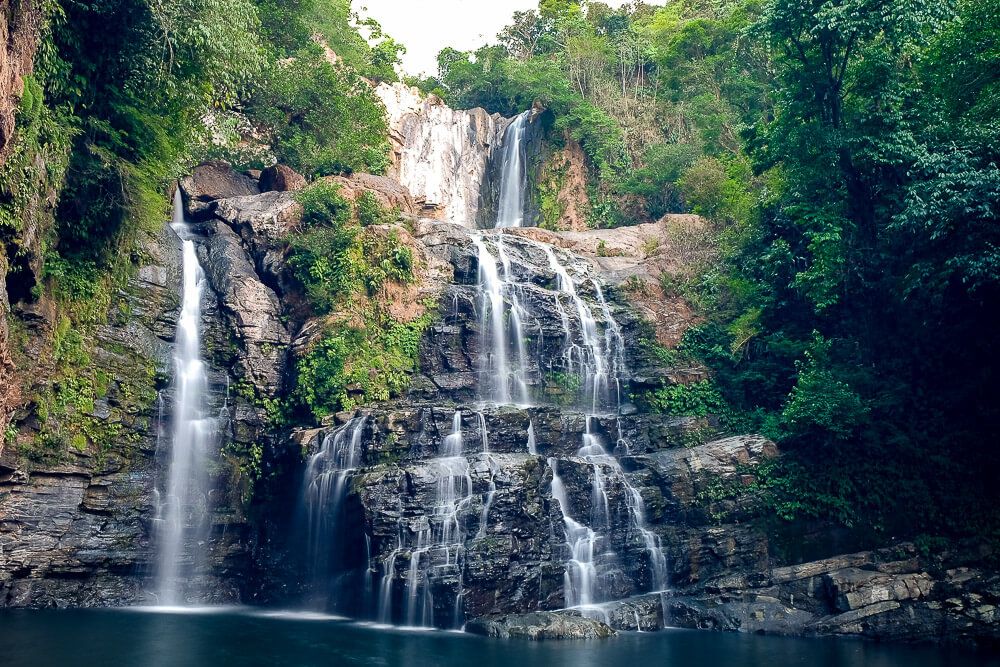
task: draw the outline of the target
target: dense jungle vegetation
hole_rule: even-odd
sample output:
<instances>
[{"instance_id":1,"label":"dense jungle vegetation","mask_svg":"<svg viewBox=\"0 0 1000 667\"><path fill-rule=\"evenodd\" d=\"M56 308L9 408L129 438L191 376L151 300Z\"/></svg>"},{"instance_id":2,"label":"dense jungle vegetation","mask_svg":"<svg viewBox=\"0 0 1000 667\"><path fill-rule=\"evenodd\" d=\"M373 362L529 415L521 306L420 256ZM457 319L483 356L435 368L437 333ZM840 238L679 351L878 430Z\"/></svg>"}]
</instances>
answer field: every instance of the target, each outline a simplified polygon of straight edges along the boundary
<instances>
[{"instance_id":1,"label":"dense jungle vegetation","mask_svg":"<svg viewBox=\"0 0 1000 667\"><path fill-rule=\"evenodd\" d=\"M996 535L997 449L992 443L997 424L995 333L989 323L998 306L1000 260L1000 2L990 0L675 0L659 7L638 3L615 10L601 3L542 0L537 11L520 12L494 43L469 54L447 49L439 55L439 77L414 82L456 104L512 114L539 100L554 113L556 131L581 143L592 165L591 225L617 226L688 210L710 218L717 255L687 280L664 285L695 303L708 321L687 333L681 348L714 368L716 387L742 426L763 429L790 453L782 466L757 483L770 490L779 515L825 517L884 535ZM717 393L699 386L688 396L659 396L663 404L714 405Z\"/></svg>"},{"instance_id":2,"label":"dense jungle vegetation","mask_svg":"<svg viewBox=\"0 0 1000 667\"><path fill-rule=\"evenodd\" d=\"M714 381L690 395L658 397L661 410L725 411L733 424L774 436L789 455L762 480L780 516L827 519L889 535L923 536L928 544L942 537L997 535L996 358L992 322L1000 293L1000 6L999 0L672 0L662 7L636 3L617 10L595 1L542 0L537 11L518 12L496 42L473 52L442 51L437 76L413 82L457 106L514 114L538 102L553 113L552 141L578 140L591 168L589 224L610 227L657 219L665 213L695 212L710 220L715 254L686 280L663 285L691 301L706 320L687 334L680 352L698 357L714 370ZM166 184L200 159L218 157L248 168L277 158L312 178L356 170L381 173L389 166L384 113L363 79L394 80L401 47L372 22L353 17L348 0L46 0L46 33L18 115L18 143L0 174L0 237L8 258L17 258L31 203L60 192L45 239L43 284L79 323L94 320L138 253L138 231L163 222ZM341 298L339 273L310 284L321 313ZM351 338L341 336L324 343L332 352L300 370L315 374L342 357ZM300 265L309 268L318 242L356 244L328 230L326 240L300 240ZM269 142L273 154L257 154L236 140L249 128ZM300 409L320 413L337 406L300 395ZM345 279L365 281L356 266ZM340 57L333 61L316 36Z\"/></svg>"}]
</instances>

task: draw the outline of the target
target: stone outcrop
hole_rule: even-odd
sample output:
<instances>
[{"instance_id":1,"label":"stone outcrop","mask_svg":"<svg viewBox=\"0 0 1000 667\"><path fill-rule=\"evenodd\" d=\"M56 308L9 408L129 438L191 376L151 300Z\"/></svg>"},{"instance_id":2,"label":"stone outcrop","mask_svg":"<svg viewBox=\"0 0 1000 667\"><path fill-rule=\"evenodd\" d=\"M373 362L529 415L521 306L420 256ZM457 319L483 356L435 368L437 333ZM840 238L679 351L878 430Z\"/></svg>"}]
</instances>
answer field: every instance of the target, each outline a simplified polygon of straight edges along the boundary
<instances>
[{"instance_id":1,"label":"stone outcrop","mask_svg":"<svg viewBox=\"0 0 1000 667\"><path fill-rule=\"evenodd\" d=\"M940 564L920 558L912 546L904 544L894 548L850 554L804 564L769 569L755 582L738 578L717 581L690 595L680 592L666 601L670 622L677 626L790 635L858 635L875 638L920 642L945 641L983 646L994 645L1000 638L997 622L997 606L1000 601L1000 577L976 568L956 567L941 569Z\"/></svg>"},{"instance_id":2,"label":"stone outcrop","mask_svg":"<svg viewBox=\"0 0 1000 667\"><path fill-rule=\"evenodd\" d=\"M407 188L395 180L385 177L370 174L358 173L353 173L348 176L329 177L325 179L340 185L341 195L354 203L363 193L368 192L372 193L382 208L388 211L397 211L401 214L409 216L415 216L422 213L422 207L417 205Z\"/></svg>"},{"instance_id":3,"label":"stone outcrop","mask_svg":"<svg viewBox=\"0 0 1000 667\"><path fill-rule=\"evenodd\" d=\"M292 192L300 190L306 187L307 183L305 178L286 165L281 164L277 164L262 171L258 177L260 192Z\"/></svg>"},{"instance_id":4,"label":"stone outcrop","mask_svg":"<svg viewBox=\"0 0 1000 667\"><path fill-rule=\"evenodd\" d=\"M584 617L577 612L535 612L521 615L502 615L488 616L475 619L467 624L466 631L475 634L504 639L552 640L603 639L613 636L616 632L603 621Z\"/></svg>"},{"instance_id":5,"label":"stone outcrop","mask_svg":"<svg viewBox=\"0 0 1000 667\"><path fill-rule=\"evenodd\" d=\"M258 279L254 265L241 243L239 236L226 223L212 222L206 223L207 241L198 246L200 262L220 298L220 304L230 332L242 351L238 358L238 365L233 368L234 377L245 379L266 396L273 398L279 393L284 372L285 356L291 338L281 322L281 309L276 294Z\"/></svg>"},{"instance_id":6,"label":"stone outcrop","mask_svg":"<svg viewBox=\"0 0 1000 667\"><path fill-rule=\"evenodd\" d=\"M564 147L556 150L543 166L538 177L539 182L537 187L540 196L544 193L554 210L544 212L539 211L539 223L549 229L564 231L582 232L588 230L588 216L590 201L587 186L589 178L585 155L580 144L569 136L564 136Z\"/></svg>"},{"instance_id":7,"label":"stone outcrop","mask_svg":"<svg viewBox=\"0 0 1000 667\"><path fill-rule=\"evenodd\" d=\"M480 206L480 193L487 166L486 162L491 148L499 142L504 124L502 118L480 109L465 111L453 110L435 96L422 97L417 89L398 83L378 85L376 92L387 109L393 150L393 177L410 192L422 215L471 227L475 226Z\"/></svg>"},{"instance_id":8,"label":"stone outcrop","mask_svg":"<svg viewBox=\"0 0 1000 667\"><path fill-rule=\"evenodd\" d=\"M212 214L210 204L220 199L257 195L261 192L258 182L249 176L235 171L228 163L215 161L203 163L194 169L191 174L180 181L181 190L183 194L188 215L194 219L205 219Z\"/></svg>"}]
</instances>

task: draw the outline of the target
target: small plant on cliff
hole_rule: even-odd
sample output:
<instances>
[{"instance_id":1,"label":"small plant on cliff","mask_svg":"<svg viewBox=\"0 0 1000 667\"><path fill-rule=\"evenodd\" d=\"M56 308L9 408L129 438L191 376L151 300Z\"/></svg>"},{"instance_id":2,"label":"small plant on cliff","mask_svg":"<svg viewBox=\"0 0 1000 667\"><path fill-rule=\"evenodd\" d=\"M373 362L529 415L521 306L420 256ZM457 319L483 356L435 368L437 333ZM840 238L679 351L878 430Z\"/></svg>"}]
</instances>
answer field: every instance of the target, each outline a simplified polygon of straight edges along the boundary
<instances>
[{"instance_id":1,"label":"small plant on cliff","mask_svg":"<svg viewBox=\"0 0 1000 667\"><path fill-rule=\"evenodd\" d=\"M356 202L357 217L360 223L364 226L368 226L386 224L393 222L398 218L398 211L384 207L380 202L376 194L371 191L365 190L358 198Z\"/></svg>"},{"instance_id":2,"label":"small plant on cliff","mask_svg":"<svg viewBox=\"0 0 1000 667\"><path fill-rule=\"evenodd\" d=\"M351 218L351 205L341 194L340 188L336 183L320 180L296 194L296 199L303 207L302 226L306 228L322 225L345 225L349 223Z\"/></svg>"},{"instance_id":3,"label":"small plant on cliff","mask_svg":"<svg viewBox=\"0 0 1000 667\"><path fill-rule=\"evenodd\" d=\"M707 416L711 414L717 414L725 409L725 403L717 387L709 380L685 385L680 384L665 386L647 393L641 397L643 402L654 412L677 416Z\"/></svg>"}]
</instances>

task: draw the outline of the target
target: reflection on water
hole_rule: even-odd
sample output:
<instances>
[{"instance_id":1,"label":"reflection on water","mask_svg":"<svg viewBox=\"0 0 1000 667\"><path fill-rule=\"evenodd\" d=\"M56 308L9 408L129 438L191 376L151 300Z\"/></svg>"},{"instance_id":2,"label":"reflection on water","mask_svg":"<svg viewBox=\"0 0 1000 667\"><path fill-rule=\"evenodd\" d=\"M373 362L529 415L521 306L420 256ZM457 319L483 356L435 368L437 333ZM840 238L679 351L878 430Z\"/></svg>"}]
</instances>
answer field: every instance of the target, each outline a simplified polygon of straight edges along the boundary
<instances>
[{"instance_id":1,"label":"reflection on water","mask_svg":"<svg viewBox=\"0 0 1000 667\"><path fill-rule=\"evenodd\" d=\"M473 664L477 667L630 667L672 665L683 667L749 666L778 667L798 665L812 667L1000 667L1000 658L934 648L890 645L852 640L811 640L675 630L658 633L624 633L613 639L577 642L539 642L490 640L452 632L419 632L351 623L321 614L238 608L218 608L141 614L148 610L88 611L0 611L0 653L4 667L47 666L186 667L232 665L377 665L396 667L455 667Z\"/></svg>"}]
</instances>

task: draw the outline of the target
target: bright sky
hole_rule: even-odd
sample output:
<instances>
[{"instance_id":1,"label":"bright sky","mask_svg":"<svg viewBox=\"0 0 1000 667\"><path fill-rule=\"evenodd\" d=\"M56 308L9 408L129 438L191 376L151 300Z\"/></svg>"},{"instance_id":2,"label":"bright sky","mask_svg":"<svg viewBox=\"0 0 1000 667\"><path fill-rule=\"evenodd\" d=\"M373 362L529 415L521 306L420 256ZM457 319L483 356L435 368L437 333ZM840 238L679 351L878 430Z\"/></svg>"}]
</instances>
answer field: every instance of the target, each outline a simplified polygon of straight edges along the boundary
<instances>
[{"instance_id":1,"label":"bright sky","mask_svg":"<svg viewBox=\"0 0 1000 667\"><path fill-rule=\"evenodd\" d=\"M387 33L406 46L407 52L403 58L403 68L407 74L436 73L436 58L439 51L448 45L463 51L471 50L495 40L496 35L510 20L515 11L537 8L538 0L352 0L355 11L376 19ZM625 4L623 0L605 0L609 5L618 6Z\"/></svg>"}]
</instances>

